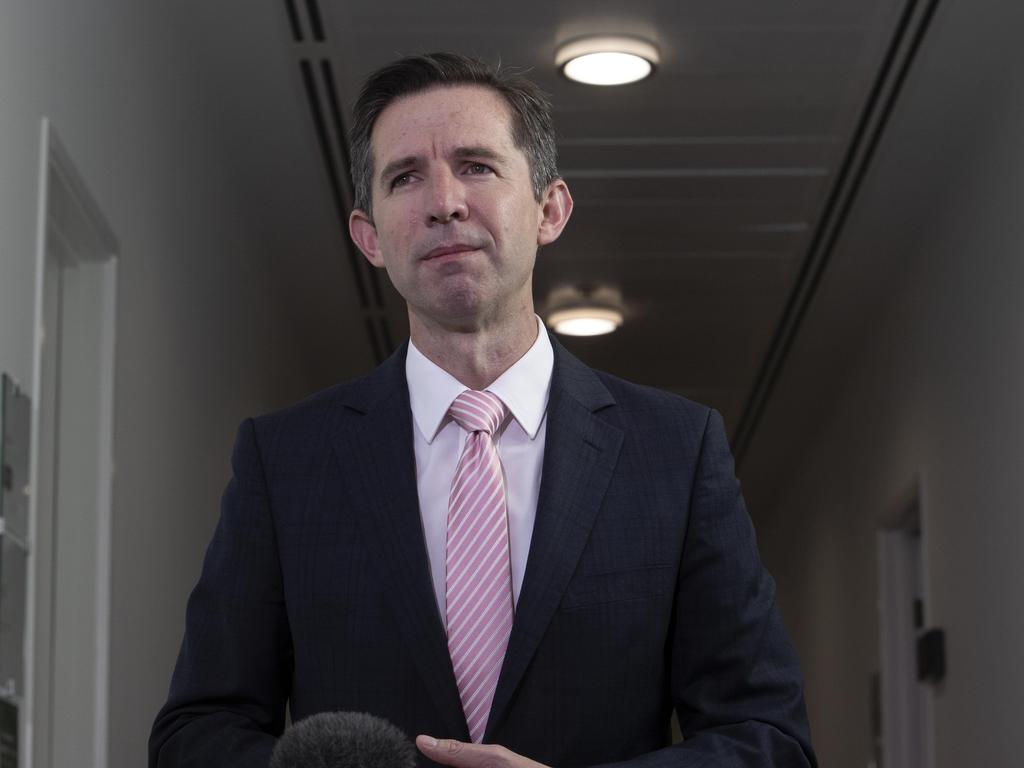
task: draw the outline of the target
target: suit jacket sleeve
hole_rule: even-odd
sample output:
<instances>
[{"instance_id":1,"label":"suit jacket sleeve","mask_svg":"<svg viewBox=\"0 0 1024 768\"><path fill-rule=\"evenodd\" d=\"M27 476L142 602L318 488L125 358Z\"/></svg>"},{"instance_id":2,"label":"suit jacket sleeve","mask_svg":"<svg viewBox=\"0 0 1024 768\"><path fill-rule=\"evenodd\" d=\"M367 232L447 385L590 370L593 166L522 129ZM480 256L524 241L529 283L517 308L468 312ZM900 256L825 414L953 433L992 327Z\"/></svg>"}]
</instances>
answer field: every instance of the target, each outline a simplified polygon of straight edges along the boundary
<instances>
[{"instance_id":1,"label":"suit jacket sleeve","mask_svg":"<svg viewBox=\"0 0 1024 768\"><path fill-rule=\"evenodd\" d=\"M670 689L685 741L620 764L631 768L703 766L746 768L796 768L817 765L811 746L798 662L775 606L775 583L760 562L753 527L744 505L720 414L711 411L705 430L690 501L690 515L677 584L674 621Z\"/></svg>"},{"instance_id":2,"label":"suit jacket sleeve","mask_svg":"<svg viewBox=\"0 0 1024 768\"><path fill-rule=\"evenodd\" d=\"M291 668L291 645L287 627L281 575L264 474L253 421L248 419L239 429L232 458L233 476L223 495L220 520L205 558L202 574L188 602L185 635L173 676L168 700L156 719L150 739L150 768L168 768L180 766L266 767L276 739L282 730Z\"/></svg>"}]
</instances>

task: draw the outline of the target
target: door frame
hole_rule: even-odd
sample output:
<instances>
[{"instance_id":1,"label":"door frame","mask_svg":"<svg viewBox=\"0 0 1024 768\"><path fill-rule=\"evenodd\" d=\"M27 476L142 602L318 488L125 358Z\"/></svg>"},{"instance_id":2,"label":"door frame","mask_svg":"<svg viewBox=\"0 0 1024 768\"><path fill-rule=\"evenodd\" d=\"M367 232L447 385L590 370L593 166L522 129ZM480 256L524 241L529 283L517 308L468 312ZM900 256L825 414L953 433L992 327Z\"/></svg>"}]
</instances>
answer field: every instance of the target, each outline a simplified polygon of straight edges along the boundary
<instances>
[{"instance_id":1,"label":"door frame","mask_svg":"<svg viewBox=\"0 0 1024 768\"><path fill-rule=\"evenodd\" d=\"M25 693L20 762L23 767L51 768L63 753L77 750L77 764L107 765L112 504L114 464L114 397L116 301L119 242L49 119L42 119L39 166L34 335L31 494L29 508L29 559L27 583ZM66 515L64 532L60 531L59 488L75 490L76 512L88 511L87 520ZM75 734L61 732L61 723L84 729L91 744L82 744ZM66 531L71 524L87 527L85 538ZM74 672L70 683L56 673L61 669ZM78 658L78 640L84 640L85 660ZM60 711L77 710L81 723Z\"/></svg>"}]
</instances>

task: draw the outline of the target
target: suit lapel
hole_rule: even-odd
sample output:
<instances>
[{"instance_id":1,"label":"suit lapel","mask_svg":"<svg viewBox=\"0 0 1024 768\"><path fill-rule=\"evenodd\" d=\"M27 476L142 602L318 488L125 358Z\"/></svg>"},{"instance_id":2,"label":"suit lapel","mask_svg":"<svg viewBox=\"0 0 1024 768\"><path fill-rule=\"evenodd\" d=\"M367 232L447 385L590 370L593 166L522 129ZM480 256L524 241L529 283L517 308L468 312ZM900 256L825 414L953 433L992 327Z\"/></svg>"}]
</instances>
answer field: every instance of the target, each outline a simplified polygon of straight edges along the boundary
<instances>
[{"instance_id":1,"label":"suit lapel","mask_svg":"<svg viewBox=\"0 0 1024 768\"><path fill-rule=\"evenodd\" d=\"M540 494L528 560L513 627L484 738L490 740L501 721L560 601L581 554L613 473L623 438L622 430L604 421L594 412L615 404L612 396L593 372L572 356L552 337L555 354L555 364L547 413L547 422Z\"/></svg>"},{"instance_id":2,"label":"suit lapel","mask_svg":"<svg viewBox=\"0 0 1024 768\"><path fill-rule=\"evenodd\" d=\"M433 589L423 533L416 485L411 412L404 369L405 345L364 382L364 386L347 397L346 406L363 415L350 422L352 427L339 431L334 438L334 449L345 473L361 476L365 497L354 503L362 535L378 567L376 576L387 584L397 623L411 655L449 730L455 738L468 739L468 733Z\"/></svg>"},{"instance_id":3,"label":"suit lapel","mask_svg":"<svg viewBox=\"0 0 1024 768\"><path fill-rule=\"evenodd\" d=\"M404 365L406 345L346 396L345 405L358 415L334 435L334 449L345 473L360 476L365 496L357 502L359 527L378 567L376 576L387 584L399 629L441 716L453 738L469 739L444 633L433 592L418 503L411 415ZM622 430L597 416L595 412L614 405L614 399L594 373L566 351L553 337L555 362L548 408L541 488L529 557L511 636L492 705L485 740L490 740L505 714L571 578L611 479L623 438Z\"/></svg>"}]
</instances>

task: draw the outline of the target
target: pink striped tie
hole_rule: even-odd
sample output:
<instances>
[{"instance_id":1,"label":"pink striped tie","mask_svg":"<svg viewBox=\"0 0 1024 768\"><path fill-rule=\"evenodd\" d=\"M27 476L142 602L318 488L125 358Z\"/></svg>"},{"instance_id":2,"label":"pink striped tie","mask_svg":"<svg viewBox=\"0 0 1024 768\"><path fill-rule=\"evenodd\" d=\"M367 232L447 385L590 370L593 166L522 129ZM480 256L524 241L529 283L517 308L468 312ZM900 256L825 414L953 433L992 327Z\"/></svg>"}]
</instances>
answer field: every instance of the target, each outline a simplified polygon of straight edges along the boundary
<instances>
[{"instance_id":1,"label":"pink striped tie","mask_svg":"<svg viewBox=\"0 0 1024 768\"><path fill-rule=\"evenodd\" d=\"M488 392L466 390L456 398L449 411L453 419L469 433L453 481L449 504L446 559L446 601L448 646L468 728L473 743L482 740L513 620L513 606L505 493L502 471L492 435L507 415L505 406L498 397Z\"/></svg>"}]
</instances>

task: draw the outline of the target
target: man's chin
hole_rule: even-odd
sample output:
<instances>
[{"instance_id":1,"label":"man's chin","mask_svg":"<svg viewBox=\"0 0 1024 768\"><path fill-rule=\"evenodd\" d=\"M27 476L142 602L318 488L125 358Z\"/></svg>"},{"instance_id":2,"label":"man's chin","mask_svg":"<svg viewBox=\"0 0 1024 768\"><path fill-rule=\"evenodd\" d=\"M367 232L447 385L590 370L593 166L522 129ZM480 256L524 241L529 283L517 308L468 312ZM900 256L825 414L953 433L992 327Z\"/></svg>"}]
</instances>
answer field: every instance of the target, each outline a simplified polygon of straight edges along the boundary
<instances>
[{"instance_id":1,"label":"man's chin","mask_svg":"<svg viewBox=\"0 0 1024 768\"><path fill-rule=\"evenodd\" d=\"M429 307L418 310L410 309L410 323L414 328L418 320L420 325L438 329L453 333L473 333L489 326L493 319L494 302L489 302L478 293L468 291L463 293L449 294L443 300Z\"/></svg>"}]
</instances>

